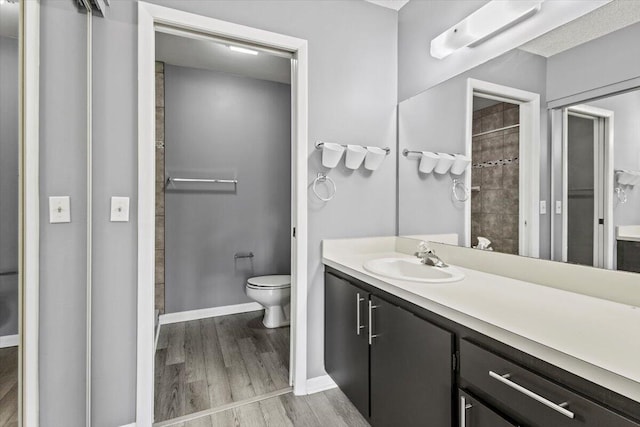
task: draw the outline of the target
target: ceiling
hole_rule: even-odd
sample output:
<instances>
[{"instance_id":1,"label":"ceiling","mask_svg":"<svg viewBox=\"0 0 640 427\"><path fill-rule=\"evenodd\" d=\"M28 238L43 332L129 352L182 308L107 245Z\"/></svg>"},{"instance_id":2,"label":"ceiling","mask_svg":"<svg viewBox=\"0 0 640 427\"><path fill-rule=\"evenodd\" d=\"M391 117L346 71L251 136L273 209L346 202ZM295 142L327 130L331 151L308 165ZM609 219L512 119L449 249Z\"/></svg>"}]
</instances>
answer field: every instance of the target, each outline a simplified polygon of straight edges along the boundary
<instances>
[{"instance_id":1,"label":"ceiling","mask_svg":"<svg viewBox=\"0 0 640 427\"><path fill-rule=\"evenodd\" d=\"M234 74L252 78L290 84L290 59L262 52L255 56L237 52L231 51L228 46L214 41L188 38L179 36L156 32L156 60L172 65L203 69Z\"/></svg>"},{"instance_id":2,"label":"ceiling","mask_svg":"<svg viewBox=\"0 0 640 427\"><path fill-rule=\"evenodd\" d=\"M399 10L410 1L408 0L364 0L366 1L377 5L380 6L392 9L397 11Z\"/></svg>"},{"instance_id":3,"label":"ceiling","mask_svg":"<svg viewBox=\"0 0 640 427\"><path fill-rule=\"evenodd\" d=\"M6 2L0 2L0 36L7 37L18 38L19 32L19 6L18 2Z\"/></svg>"},{"instance_id":4,"label":"ceiling","mask_svg":"<svg viewBox=\"0 0 640 427\"><path fill-rule=\"evenodd\" d=\"M553 30L523 45L520 49L540 56L549 57L579 45L595 39L640 21L640 0L614 0L613 1L579 18Z\"/></svg>"}]
</instances>

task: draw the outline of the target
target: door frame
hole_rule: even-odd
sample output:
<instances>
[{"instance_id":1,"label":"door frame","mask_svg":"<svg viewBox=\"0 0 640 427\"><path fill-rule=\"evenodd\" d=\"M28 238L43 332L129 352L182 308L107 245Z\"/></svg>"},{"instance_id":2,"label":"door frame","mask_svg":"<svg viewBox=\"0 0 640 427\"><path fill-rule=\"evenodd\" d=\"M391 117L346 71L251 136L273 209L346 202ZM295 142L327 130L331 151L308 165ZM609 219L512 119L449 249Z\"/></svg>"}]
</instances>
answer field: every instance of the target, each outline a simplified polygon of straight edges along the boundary
<instances>
[{"instance_id":1,"label":"door frame","mask_svg":"<svg viewBox=\"0 0 640 427\"><path fill-rule=\"evenodd\" d=\"M40 214L39 209L39 118L40 114L39 99L40 75L39 71L40 53L40 0L20 0L20 61L19 82L20 150L20 171L19 208L20 212L19 287L19 389L18 409L19 424L26 427L37 426L39 422L39 243Z\"/></svg>"},{"instance_id":2,"label":"door frame","mask_svg":"<svg viewBox=\"0 0 640 427\"><path fill-rule=\"evenodd\" d=\"M467 99L465 141L466 156L472 157L473 96L476 96L518 104L520 108L519 147L520 170L519 183L519 255L539 258L540 235L539 230L540 162L540 95L535 93L475 79L469 78L467 82ZM464 222L465 246L471 247L471 202L465 204ZM465 174L465 185L467 189L471 189L471 171Z\"/></svg>"},{"instance_id":3,"label":"door frame","mask_svg":"<svg viewBox=\"0 0 640 427\"><path fill-rule=\"evenodd\" d=\"M291 341L290 382L296 395L307 394L307 205L308 97L308 45L306 40L143 2L138 2L138 208L137 349L136 420L137 426L151 426L154 418L154 279L155 219L155 26L172 27L182 30L256 45L263 48L289 52L293 55L291 84L292 94L292 144L291 291Z\"/></svg>"},{"instance_id":4,"label":"door frame","mask_svg":"<svg viewBox=\"0 0 640 427\"><path fill-rule=\"evenodd\" d=\"M594 107L584 104L580 104L562 109L562 199L562 228L561 232L562 242L562 261L567 263L568 253L568 193L567 189L568 173L568 117L570 113L596 120L600 120L604 126L603 139L603 183L604 191L602 195L596 188L595 196L596 210L600 197L604 204L603 216L604 220L603 240L602 244L604 256L602 268L613 269L614 265L614 247L613 204L613 193L606 190L613 189L614 179L614 111ZM594 225L594 239L598 238L599 231Z\"/></svg>"}]
</instances>

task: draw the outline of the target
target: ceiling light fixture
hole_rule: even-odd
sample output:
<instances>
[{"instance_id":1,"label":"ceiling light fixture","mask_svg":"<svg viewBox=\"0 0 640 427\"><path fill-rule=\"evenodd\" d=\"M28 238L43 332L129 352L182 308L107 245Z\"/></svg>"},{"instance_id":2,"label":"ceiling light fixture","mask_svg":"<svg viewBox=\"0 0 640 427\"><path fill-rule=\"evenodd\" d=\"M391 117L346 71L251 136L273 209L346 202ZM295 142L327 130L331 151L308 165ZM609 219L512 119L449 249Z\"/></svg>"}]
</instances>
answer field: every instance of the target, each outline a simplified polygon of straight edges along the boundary
<instances>
[{"instance_id":1,"label":"ceiling light fixture","mask_svg":"<svg viewBox=\"0 0 640 427\"><path fill-rule=\"evenodd\" d=\"M441 59L464 47L473 47L478 45L505 30L529 18L539 11L544 0L492 0L476 11L432 40L430 48L431 56Z\"/></svg>"},{"instance_id":2,"label":"ceiling light fixture","mask_svg":"<svg viewBox=\"0 0 640 427\"><path fill-rule=\"evenodd\" d=\"M255 50L250 49L232 45L230 45L229 48L232 51L246 54L253 55L258 55L259 52Z\"/></svg>"}]
</instances>

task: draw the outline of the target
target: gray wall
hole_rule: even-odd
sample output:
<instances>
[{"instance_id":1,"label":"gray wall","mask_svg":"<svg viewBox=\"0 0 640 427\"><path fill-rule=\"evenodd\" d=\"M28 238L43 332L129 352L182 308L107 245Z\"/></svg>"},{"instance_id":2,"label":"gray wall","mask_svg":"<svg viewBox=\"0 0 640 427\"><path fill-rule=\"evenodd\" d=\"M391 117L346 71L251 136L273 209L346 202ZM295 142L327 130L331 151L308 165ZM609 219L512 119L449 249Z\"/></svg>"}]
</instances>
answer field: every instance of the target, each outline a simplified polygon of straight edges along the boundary
<instances>
[{"instance_id":1,"label":"gray wall","mask_svg":"<svg viewBox=\"0 0 640 427\"><path fill-rule=\"evenodd\" d=\"M259 275L290 273L291 161L291 85L205 70L173 66L165 64L165 163L167 174L178 177L213 177L239 180L237 187L229 184L177 184L167 189L165 203L166 291L166 313L251 302L244 292L247 277ZM254 258L233 260L235 252L254 252Z\"/></svg>"},{"instance_id":2,"label":"gray wall","mask_svg":"<svg viewBox=\"0 0 640 427\"><path fill-rule=\"evenodd\" d=\"M640 77L640 24L638 23L583 44L548 58L547 79L547 98L549 102L565 97L600 88L607 85L631 79Z\"/></svg>"},{"instance_id":3,"label":"gray wall","mask_svg":"<svg viewBox=\"0 0 640 427\"><path fill-rule=\"evenodd\" d=\"M40 331L39 385L40 389L40 426L84 426L85 409L86 281L86 44L86 27L85 16L77 12L75 2L71 0L41 2L40 27L40 224L40 309L39 313ZM70 195L71 199L71 223L49 224L48 211L48 196ZM111 320L118 321L117 316L110 316ZM118 361L110 360L111 367Z\"/></svg>"},{"instance_id":4,"label":"gray wall","mask_svg":"<svg viewBox=\"0 0 640 427\"><path fill-rule=\"evenodd\" d=\"M19 188L18 175L19 158L18 75L18 39L6 37L0 37L0 272L18 271L18 192ZM0 336L18 334L18 275L0 276Z\"/></svg>"},{"instance_id":5,"label":"gray wall","mask_svg":"<svg viewBox=\"0 0 640 427\"><path fill-rule=\"evenodd\" d=\"M543 137L541 145L541 165L540 196L541 200L549 200L549 184L546 136L547 131L545 101L546 85L546 59L517 49L436 86L400 103L399 112L399 150L437 151L451 153L465 153L466 83L466 78L474 78L541 94L541 133ZM464 204L451 199L452 175L422 174L418 172L418 161L416 157L409 158L401 157L399 161L399 235L439 233L458 233L462 244L464 236ZM540 256L548 259L550 248L550 216L540 215Z\"/></svg>"},{"instance_id":6,"label":"gray wall","mask_svg":"<svg viewBox=\"0 0 640 427\"><path fill-rule=\"evenodd\" d=\"M136 335L137 141L137 18L135 1L112 1L106 18L94 18L93 49L94 168L93 277L92 426L120 426L135 420ZM72 0L42 2L41 196L71 194L73 223L49 226L44 202L42 206L41 253L41 425L84 426L85 270L85 97L85 16L78 13ZM289 1L193 1L167 0L158 4L309 40L309 184L321 168L320 153L312 148L317 139L393 147L395 139L395 109L397 97L397 13L362 1L293 2ZM323 375L323 270L321 262L321 239L394 234L395 153L374 173L337 168L329 173L338 186L338 195L328 204L319 203L309 191L309 241L308 376ZM131 196L130 223L109 223L109 196Z\"/></svg>"}]
</instances>

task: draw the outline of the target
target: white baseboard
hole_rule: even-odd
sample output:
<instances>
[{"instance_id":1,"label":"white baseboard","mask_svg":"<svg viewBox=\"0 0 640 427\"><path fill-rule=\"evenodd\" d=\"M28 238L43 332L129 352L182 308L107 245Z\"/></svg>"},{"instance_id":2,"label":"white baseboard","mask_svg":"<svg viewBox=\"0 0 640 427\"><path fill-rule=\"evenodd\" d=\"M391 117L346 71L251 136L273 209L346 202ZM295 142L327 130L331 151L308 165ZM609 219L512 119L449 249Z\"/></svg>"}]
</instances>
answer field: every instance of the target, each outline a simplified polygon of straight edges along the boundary
<instances>
[{"instance_id":1,"label":"white baseboard","mask_svg":"<svg viewBox=\"0 0 640 427\"><path fill-rule=\"evenodd\" d=\"M320 376L308 379L307 382L307 394L312 394L324 391L335 388L337 388L337 385L328 374L323 376Z\"/></svg>"},{"instance_id":2,"label":"white baseboard","mask_svg":"<svg viewBox=\"0 0 640 427\"><path fill-rule=\"evenodd\" d=\"M159 316L159 324L162 325L195 320L213 317L249 312L263 310L262 306L256 302L247 303L227 306L209 308L165 314Z\"/></svg>"},{"instance_id":3,"label":"white baseboard","mask_svg":"<svg viewBox=\"0 0 640 427\"><path fill-rule=\"evenodd\" d=\"M0 348L12 347L20 345L19 344L19 334L14 334L16 335L12 335L0 336Z\"/></svg>"}]
</instances>

